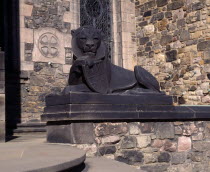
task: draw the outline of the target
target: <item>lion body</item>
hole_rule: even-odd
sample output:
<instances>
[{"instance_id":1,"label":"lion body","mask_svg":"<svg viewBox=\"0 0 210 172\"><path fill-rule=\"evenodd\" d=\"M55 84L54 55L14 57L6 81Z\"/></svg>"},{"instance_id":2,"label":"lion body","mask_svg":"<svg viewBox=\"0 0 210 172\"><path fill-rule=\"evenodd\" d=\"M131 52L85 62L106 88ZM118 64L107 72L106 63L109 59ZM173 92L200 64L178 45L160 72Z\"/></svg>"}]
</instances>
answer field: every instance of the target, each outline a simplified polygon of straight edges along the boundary
<instances>
[{"instance_id":1,"label":"lion body","mask_svg":"<svg viewBox=\"0 0 210 172\"><path fill-rule=\"evenodd\" d=\"M69 87L65 91L97 92L105 94L109 93L120 92L129 92L129 90L140 90L140 92L159 91L159 85L156 79L148 72L144 69L139 66L135 66L134 72L112 64L107 56L107 49L104 42L102 32L90 26L84 26L86 27L81 27L76 30L72 31L72 46L74 57L73 65L70 71L69 80Z\"/></svg>"}]
</instances>

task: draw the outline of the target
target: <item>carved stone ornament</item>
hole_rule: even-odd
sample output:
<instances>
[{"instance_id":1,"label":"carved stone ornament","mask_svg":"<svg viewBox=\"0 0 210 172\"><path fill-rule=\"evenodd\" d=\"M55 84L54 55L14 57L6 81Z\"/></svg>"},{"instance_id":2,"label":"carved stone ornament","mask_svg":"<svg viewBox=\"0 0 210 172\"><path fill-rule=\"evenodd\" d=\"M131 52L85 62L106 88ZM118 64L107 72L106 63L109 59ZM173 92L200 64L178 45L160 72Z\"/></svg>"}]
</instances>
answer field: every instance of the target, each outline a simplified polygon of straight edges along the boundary
<instances>
[{"instance_id":1,"label":"carved stone ornament","mask_svg":"<svg viewBox=\"0 0 210 172\"><path fill-rule=\"evenodd\" d=\"M41 53L44 57L49 58L54 58L58 56L59 52L58 48L58 44L59 44L57 36L51 33L45 33L41 35L38 42L38 46Z\"/></svg>"}]
</instances>

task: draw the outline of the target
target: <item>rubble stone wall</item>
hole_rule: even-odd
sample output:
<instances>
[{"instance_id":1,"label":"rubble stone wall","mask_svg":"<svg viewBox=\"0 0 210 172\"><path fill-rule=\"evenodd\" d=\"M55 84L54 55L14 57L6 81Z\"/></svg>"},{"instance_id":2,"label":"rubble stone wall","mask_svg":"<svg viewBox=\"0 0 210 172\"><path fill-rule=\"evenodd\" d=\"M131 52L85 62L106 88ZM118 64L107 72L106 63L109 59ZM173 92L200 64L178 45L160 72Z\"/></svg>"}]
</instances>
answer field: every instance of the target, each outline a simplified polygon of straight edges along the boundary
<instances>
[{"instance_id":1,"label":"rubble stone wall","mask_svg":"<svg viewBox=\"0 0 210 172\"><path fill-rule=\"evenodd\" d=\"M210 103L210 91L209 87L210 79L210 0L135 0L136 14L136 29L137 57L137 63L145 68L153 74L160 82L162 90L166 91L168 94L176 96L179 104L189 104L193 105L208 104Z\"/></svg>"},{"instance_id":2,"label":"rubble stone wall","mask_svg":"<svg viewBox=\"0 0 210 172\"><path fill-rule=\"evenodd\" d=\"M145 171L146 172L208 172L210 169L210 122L196 121L191 121L185 122L181 121L175 122L146 122L142 122L98 123L94 123L94 132L95 144L81 144L73 145L87 151L87 156L103 156L123 162Z\"/></svg>"}]
</instances>

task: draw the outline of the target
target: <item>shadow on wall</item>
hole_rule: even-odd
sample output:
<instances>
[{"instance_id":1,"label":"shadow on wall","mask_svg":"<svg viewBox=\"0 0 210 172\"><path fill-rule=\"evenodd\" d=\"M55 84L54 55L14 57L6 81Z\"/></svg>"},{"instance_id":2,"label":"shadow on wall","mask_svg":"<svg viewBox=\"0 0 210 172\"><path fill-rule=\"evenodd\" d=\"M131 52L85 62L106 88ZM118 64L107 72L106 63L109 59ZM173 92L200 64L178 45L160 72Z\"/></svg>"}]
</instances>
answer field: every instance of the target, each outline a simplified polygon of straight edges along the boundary
<instances>
[{"instance_id":1,"label":"shadow on wall","mask_svg":"<svg viewBox=\"0 0 210 172\"><path fill-rule=\"evenodd\" d=\"M5 53L6 80L6 90L5 88L6 94L6 126L7 130L6 131L7 135L11 135L13 130L20 121L20 113L21 111L20 100L20 57L19 24L19 0L4 0L0 2L0 23L1 27L0 34L0 46Z\"/></svg>"}]
</instances>

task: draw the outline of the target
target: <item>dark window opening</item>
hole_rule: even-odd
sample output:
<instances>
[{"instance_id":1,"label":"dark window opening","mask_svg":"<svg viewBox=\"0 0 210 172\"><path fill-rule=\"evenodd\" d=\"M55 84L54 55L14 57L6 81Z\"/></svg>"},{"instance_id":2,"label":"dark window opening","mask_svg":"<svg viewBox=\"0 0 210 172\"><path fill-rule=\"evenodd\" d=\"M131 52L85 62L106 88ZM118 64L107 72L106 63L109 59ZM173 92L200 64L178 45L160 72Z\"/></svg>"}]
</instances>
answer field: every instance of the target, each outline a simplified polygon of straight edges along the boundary
<instances>
[{"instance_id":1,"label":"dark window opening","mask_svg":"<svg viewBox=\"0 0 210 172\"><path fill-rule=\"evenodd\" d=\"M106 39L105 40L106 43L108 48L108 54L110 58L111 56L111 18L110 13L111 15L110 8L110 0L80 0L80 25L83 26L87 25L91 25L97 28L98 29L102 30L104 34Z\"/></svg>"}]
</instances>

